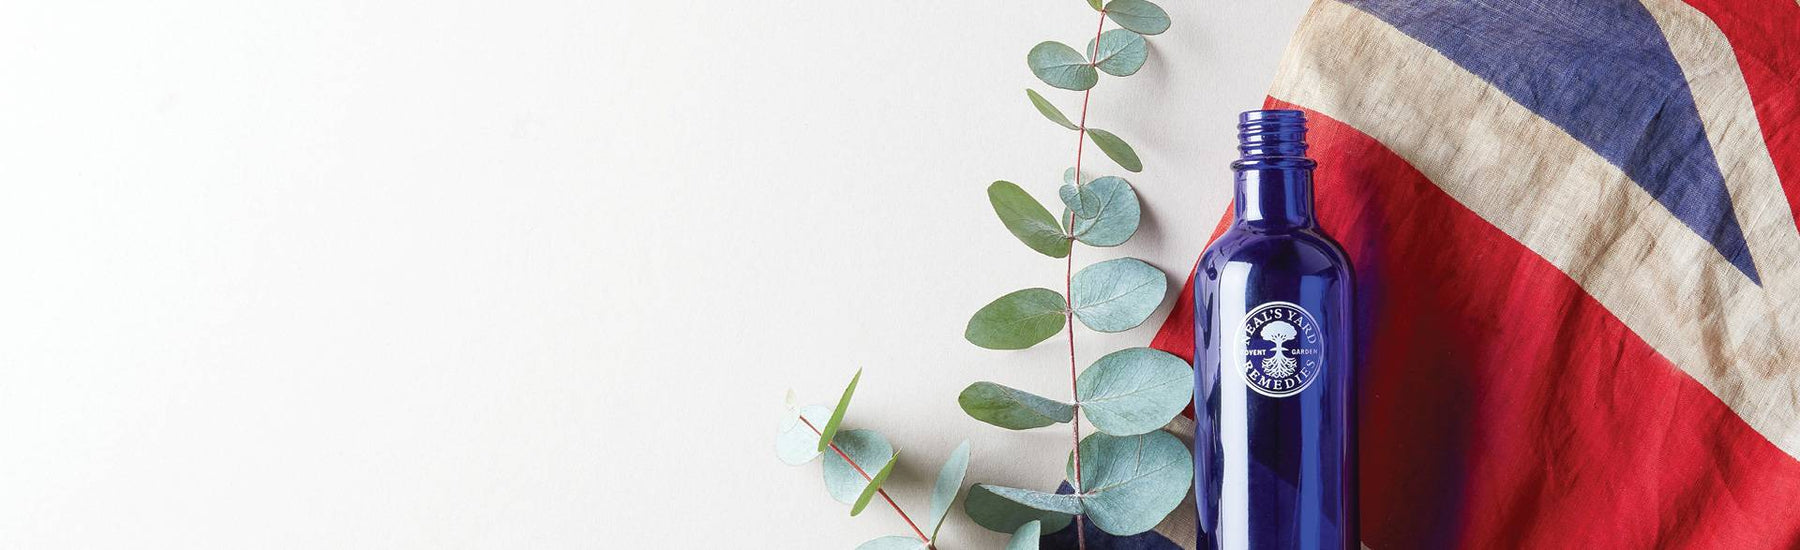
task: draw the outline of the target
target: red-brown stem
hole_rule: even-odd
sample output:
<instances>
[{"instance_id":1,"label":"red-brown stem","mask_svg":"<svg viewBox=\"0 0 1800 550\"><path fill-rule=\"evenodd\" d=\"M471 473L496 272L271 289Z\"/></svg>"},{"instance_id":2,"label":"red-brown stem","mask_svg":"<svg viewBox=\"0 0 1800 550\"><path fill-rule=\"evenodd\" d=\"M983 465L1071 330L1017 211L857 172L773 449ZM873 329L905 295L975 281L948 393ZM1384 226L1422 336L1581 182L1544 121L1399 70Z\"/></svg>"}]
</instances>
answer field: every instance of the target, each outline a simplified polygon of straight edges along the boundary
<instances>
[{"instance_id":1,"label":"red-brown stem","mask_svg":"<svg viewBox=\"0 0 1800 550\"><path fill-rule=\"evenodd\" d=\"M1074 262L1073 245L1065 261L1065 307L1068 311L1067 324L1069 355L1069 371L1071 383L1071 394L1075 411L1072 424L1072 458L1074 474L1073 493L1082 494L1082 469L1079 445L1081 438L1081 405L1078 394L1078 368L1075 343L1072 297L1072 275ZM1073 183L1078 186L1082 184L1081 166L1086 138L1086 124L1092 87L1084 92L1078 127L1078 145L1073 177ZM1095 38L1088 57L1092 66L1097 55L1098 45L1106 20L1105 10L1101 10ZM1078 549L1085 550L1085 529L1084 513L1075 516L1077 532ZM1070 214L1067 229L1073 240L1075 216Z\"/></svg>"},{"instance_id":2,"label":"red-brown stem","mask_svg":"<svg viewBox=\"0 0 1800 550\"><path fill-rule=\"evenodd\" d=\"M897 504L888 494L885 489L877 488L877 492L895 511L907 524L921 541L927 543L927 548L935 550L935 546L931 540ZM866 480L873 483L873 477L852 459L833 442L827 444L828 446ZM813 431L822 437L822 432L802 415L799 419Z\"/></svg>"}]
</instances>

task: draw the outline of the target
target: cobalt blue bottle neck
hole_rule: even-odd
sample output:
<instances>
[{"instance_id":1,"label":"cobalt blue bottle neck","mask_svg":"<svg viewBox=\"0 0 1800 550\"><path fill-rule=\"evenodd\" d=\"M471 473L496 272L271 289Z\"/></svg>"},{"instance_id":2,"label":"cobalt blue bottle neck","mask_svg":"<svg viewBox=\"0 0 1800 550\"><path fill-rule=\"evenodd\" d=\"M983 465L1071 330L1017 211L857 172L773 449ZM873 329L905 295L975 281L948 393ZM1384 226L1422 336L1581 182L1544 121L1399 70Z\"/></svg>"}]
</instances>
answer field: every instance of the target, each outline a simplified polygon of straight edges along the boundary
<instances>
[{"instance_id":1,"label":"cobalt blue bottle neck","mask_svg":"<svg viewBox=\"0 0 1800 550\"><path fill-rule=\"evenodd\" d=\"M1240 158L1231 165L1235 173L1235 222L1256 230L1271 231L1312 228L1316 226L1313 209L1312 174L1316 162L1306 156L1306 130L1304 113L1297 110L1255 110L1242 113L1238 127Z\"/></svg>"}]
</instances>

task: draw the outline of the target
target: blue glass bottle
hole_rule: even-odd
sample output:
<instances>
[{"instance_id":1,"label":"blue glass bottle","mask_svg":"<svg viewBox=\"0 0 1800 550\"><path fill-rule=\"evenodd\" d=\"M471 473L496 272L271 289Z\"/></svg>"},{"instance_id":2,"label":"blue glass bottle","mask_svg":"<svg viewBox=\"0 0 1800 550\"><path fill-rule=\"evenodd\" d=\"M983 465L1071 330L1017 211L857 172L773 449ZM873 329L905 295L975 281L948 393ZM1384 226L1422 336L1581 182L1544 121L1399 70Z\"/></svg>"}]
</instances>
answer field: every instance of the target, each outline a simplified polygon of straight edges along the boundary
<instances>
[{"instance_id":1,"label":"blue glass bottle","mask_svg":"<svg viewBox=\"0 0 1800 550\"><path fill-rule=\"evenodd\" d=\"M1355 415L1352 356L1353 275L1346 253L1319 228L1313 213L1312 174L1316 162L1306 156L1304 113L1292 109L1243 112L1238 126L1241 158L1231 165L1237 178L1233 224L1202 255L1195 278L1196 390L1195 484L1201 548L1341 549L1358 547Z\"/></svg>"}]
</instances>

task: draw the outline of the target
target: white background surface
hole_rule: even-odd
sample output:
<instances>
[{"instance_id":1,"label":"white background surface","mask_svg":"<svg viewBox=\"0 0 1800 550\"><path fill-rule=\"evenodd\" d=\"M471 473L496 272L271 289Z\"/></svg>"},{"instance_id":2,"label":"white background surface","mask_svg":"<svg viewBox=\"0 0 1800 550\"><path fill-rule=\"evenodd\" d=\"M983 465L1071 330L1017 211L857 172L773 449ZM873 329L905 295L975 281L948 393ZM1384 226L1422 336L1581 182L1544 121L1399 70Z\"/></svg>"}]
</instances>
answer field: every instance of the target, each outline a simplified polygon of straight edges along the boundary
<instances>
[{"instance_id":1,"label":"white background surface","mask_svg":"<svg viewBox=\"0 0 1800 550\"><path fill-rule=\"evenodd\" d=\"M817 464L788 468L770 450L784 390L829 403L858 365L867 369L848 424L884 431L905 453L892 493L922 519L932 475L960 439L974 440L972 481L1048 486L1060 476L1067 431L1006 432L966 418L954 404L961 387L984 378L1059 397L1068 393L1062 346L992 353L960 339L968 315L992 298L1024 286L1060 287L1061 264L1025 249L995 221L982 191L992 179L1016 180L1050 205L1075 140L1029 108L1024 53L1041 39L1085 45L1096 19L1080 0L986 0L966 2L9 2L0 7L0 357L0 548L843 548L906 529L885 506L853 519L823 491ZM1235 112L1258 106L1303 3L1166 1L1175 28L1153 39L1150 63L1132 79L1102 78L1090 121L1133 142L1148 168L1132 179L1147 207L1139 237L1117 250L1076 249L1080 264L1129 253L1156 264L1178 285L1228 201ZM1111 349L1147 343L1163 312L1144 328L1116 336L1080 335L1082 364ZM945 549L997 547L1000 541L956 512L943 537ZM1074 116L1079 94L1046 93ZM1119 172L1091 147L1088 162L1099 173Z\"/></svg>"}]
</instances>

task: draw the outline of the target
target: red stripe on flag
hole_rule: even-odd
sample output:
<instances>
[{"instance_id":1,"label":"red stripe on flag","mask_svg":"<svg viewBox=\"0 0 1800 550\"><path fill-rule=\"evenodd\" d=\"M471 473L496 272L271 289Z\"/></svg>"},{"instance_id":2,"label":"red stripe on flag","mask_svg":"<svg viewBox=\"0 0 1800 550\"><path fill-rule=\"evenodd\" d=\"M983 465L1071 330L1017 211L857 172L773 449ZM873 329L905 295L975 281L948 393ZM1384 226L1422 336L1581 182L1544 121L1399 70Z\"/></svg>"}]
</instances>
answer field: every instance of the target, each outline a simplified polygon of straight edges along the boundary
<instances>
[{"instance_id":1,"label":"red stripe on flag","mask_svg":"<svg viewBox=\"0 0 1800 550\"><path fill-rule=\"evenodd\" d=\"M1800 120L1800 45L1795 44L1800 37L1800 4L1792 0L1687 0L1688 4L1698 9L1718 25L1729 41L1747 85L1763 135L1795 218L1800 221L1800 132L1795 126Z\"/></svg>"},{"instance_id":2,"label":"red stripe on flag","mask_svg":"<svg viewBox=\"0 0 1800 550\"><path fill-rule=\"evenodd\" d=\"M1359 377L1362 538L1375 549L1431 547L1558 548L1800 548L1800 464L1753 430L1705 388L1657 354L1566 275L1461 205L1371 137L1309 110L1311 153L1319 162L1317 195L1320 223L1350 251L1357 272L1362 366ZM1153 346L1188 357L1192 356L1192 277ZM1269 108L1298 108L1270 99Z\"/></svg>"}]
</instances>

